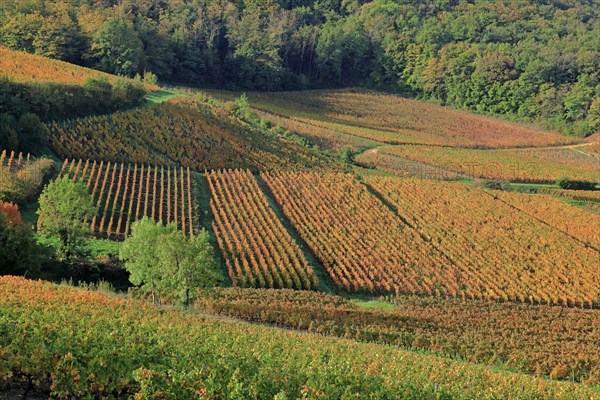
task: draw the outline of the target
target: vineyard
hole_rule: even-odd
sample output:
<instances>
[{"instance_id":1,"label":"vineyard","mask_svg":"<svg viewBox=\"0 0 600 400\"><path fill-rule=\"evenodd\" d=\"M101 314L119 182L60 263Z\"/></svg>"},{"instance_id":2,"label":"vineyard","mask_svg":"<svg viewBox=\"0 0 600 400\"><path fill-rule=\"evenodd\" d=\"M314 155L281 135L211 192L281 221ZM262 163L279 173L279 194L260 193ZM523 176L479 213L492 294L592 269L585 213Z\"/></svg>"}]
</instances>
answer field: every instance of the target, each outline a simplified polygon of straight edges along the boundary
<instances>
[{"instance_id":1,"label":"vineyard","mask_svg":"<svg viewBox=\"0 0 600 400\"><path fill-rule=\"evenodd\" d=\"M318 90L298 92L248 93L253 107L288 118L295 123L312 124L314 131L313 135L318 135L320 129L324 129L323 136L329 136L327 130L356 136L389 144L404 144L408 143L483 148L491 148L556 145L570 143L574 140L560 135L469 113L388 94L361 89L344 89L342 90ZM216 96L227 97L227 93L213 91L209 93Z\"/></svg>"},{"instance_id":2,"label":"vineyard","mask_svg":"<svg viewBox=\"0 0 600 400\"><path fill-rule=\"evenodd\" d=\"M2 171L2 174L13 174L17 173L23 169L26 165L30 164L31 157L30 154L25 155L22 153L17 153L12 150L9 154L6 150L2 150L0 154L0 171Z\"/></svg>"},{"instance_id":3,"label":"vineyard","mask_svg":"<svg viewBox=\"0 0 600 400\"><path fill-rule=\"evenodd\" d=\"M210 205L214 220L213 225L220 249L226 256L226 262L229 275L235 285L245 287L291 288L296 289L317 289L318 280L303 254L270 207L264 194L249 171L236 170L225 172L212 172L206 175L212 196Z\"/></svg>"},{"instance_id":4,"label":"vineyard","mask_svg":"<svg viewBox=\"0 0 600 400\"><path fill-rule=\"evenodd\" d=\"M596 216L578 209L567 212L569 206L547 198L508 193L497 194L455 183L431 181L426 186L419 180L374 177L365 177L365 182L394 207L400 219L419 232L422 238L445 255L452 265L446 274L456 278L467 297L590 307L600 302L600 272L597 268L600 251L593 223L585 224L580 221L598 220Z\"/></svg>"},{"instance_id":5,"label":"vineyard","mask_svg":"<svg viewBox=\"0 0 600 400\"><path fill-rule=\"evenodd\" d=\"M406 160L411 160L428 164L447 171L461 174L473 178L498 179L511 181L536 183L553 182L566 176L570 179L596 182L600 181L600 161L591 156L585 157L567 149L562 151L502 150L488 150L466 149L430 146L384 146L376 150ZM564 156L565 152L572 153L571 157Z\"/></svg>"},{"instance_id":6,"label":"vineyard","mask_svg":"<svg viewBox=\"0 0 600 400\"><path fill-rule=\"evenodd\" d=\"M395 349L391 347L282 331L273 328L223 320L169 308L160 309L144 302L15 277L0 277L0 306L4 323L0 343L0 377L7 380L12 376L30 378L33 386L50 388L54 398L113 397L164 398L166 393L176 398L360 398L366 393L377 399L480 399L483 392L486 399L599 399L598 392L584 385L567 382L557 382L453 360Z\"/></svg>"},{"instance_id":7,"label":"vineyard","mask_svg":"<svg viewBox=\"0 0 600 400\"><path fill-rule=\"evenodd\" d=\"M397 293L498 300L591 307L598 304L600 298L599 273L595 268L600 252L593 224L582 223L598 217L592 214L583 215L566 204L550 199L504 195L495 198L490 193L460 184L433 182L423 185L423 181L376 177L364 177L365 182L393 208L393 212L350 175L303 173L262 174L285 214L322 263L337 286L346 292Z\"/></svg>"},{"instance_id":8,"label":"vineyard","mask_svg":"<svg viewBox=\"0 0 600 400\"><path fill-rule=\"evenodd\" d=\"M328 273L339 288L348 292L387 293L394 292L419 294L456 296L460 294L460 282L448 260L429 243L423 240L417 231L406 225L350 175L340 174L292 173L262 174L264 178L287 217L291 220L297 230L326 268Z\"/></svg>"},{"instance_id":9,"label":"vineyard","mask_svg":"<svg viewBox=\"0 0 600 400\"><path fill-rule=\"evenodd\" d=\"M344 133L339 130L330 129L316 126L308 122L302 121L294 117L288 117L260 110L257 110L257 114L266 119L273 121L274 124L279 125L288 130L296 133L306 138L312 143L322 148L337 152L343 148L350 148L355 151L378 145L377 141L352 134Z\"/></svg>"},{"instance_id":10,"label":"vineyard","mask_svg":"<svg viewBox=\"0 0 600 400\"><path fill-rule=\"evenodd\" d=\"M9 154L5 149L0 154L0 200L24 204L32 199L41 192L44 184L48 181L55 171L55 165L54 161L44 158L32 158L30 154L16 153L12 150Z\"/></svg>"},{"instance_id":11,"label":"vineyard","mask_svg":"<svg viewBox=\"0 0 600 400\"><path fill-rule=\"evenodd\" d=\"M500 192L493 192L493 196L510 206L515 208L545 224L549 225L564 233L578 240L588 246L600 251L600 216L589 213L584 211L579 208L571 206L558 199L549 196L541 195L529 195L525 194L499 191ZM600 191L586 191L592 194L596 193L596 199L600 200Z\"/></svg>"},{"instance_id":12,"label":"vineyard","mask_svg":"<svg viewBox=\"0 0 600 400\"><path fill-rule=\"evenodd\" d=\"M85 183L99 211L98 215L90 216L85 222L97 237L112 239L124 239L128 234L132 223L146 216L164 224L173 223L186 234L193 235L195 228L192 178L190 169L129 164L86 160L66 159L63 164L59 176L68 176L75 181L80 181Z\"/></svg>"},{"instance_id":13,"label":"vineyard","mask_svg":"<svg viewBox=\"0 0 600 400\"><path fill-rule=\"evenodd\" d=\"M559 379L575 379L594 386L600 383L600 327L596 322L600 319L600 310L565 309L557 307L537 306L489 301L467 301L428 297L404 296L388 298L395 305L386 309L361 307L342 297L306 291L216 288L202 290L196 304L197 309L217 315L264 323L361 341L385 343L409 349L422 349L449 357L489 364L498 364L527 373Z\"/></svg>"},{"instance_id":14,"label":"vineyard","mask_svg":"<svg viewBox=\"0 0 600 400\"><path fill-rule=\"evenodd\" d=\"M110 81L114 81L120 78L113 75L61 61L13 50L0 46L0 76L5 76L14 81L19 82L57 83L61 84L80 85L90 78L96 78L103 77ZM157 90L158 86L146 84L146 88L150 90Z\"/></svg>"},{"instance_id":15,"label":"vineyard","mask_svg":"<svg viewBox=\"0 0 600 400\"><path fill-rule=\"evenodd\" d=\"M355 157L355 162L360 166L367 168L375 169L398 176L407 177L416 177L422 179L457 179L461 178L461 174L421 162L402 158L383 152L378 148L374 148L361 153Z\"/></svg>"},{"instance_id":16,"label":"vineyard","mask_svg":"<svg viewBox=\"0 0 600 400\"><path fill-rule=\"evenodd\" d=\"M539 189L544 193L565 197L574 200L596 202L600 202L600 190L594 190L596 191L588 190L572 190L566 189L548 188Z\"/></svg>"},{"instance_id":17,"label":"vineyard","mask_svg":"<svg viewBox=\"0 0 600 400\"><path fill-rule=\"evenodd\" d=\"M140 164L181 165L199 171L209 169L238 168L249 168L253 170L307 166L316 166L329 163L323 157L305 148L285 140L259 132L226 114L221 110L204 103L186 99L124 112L117 112L108 116L97 116L57 123L50 125L52 147L63 158L85 158L92 154L101 159L114 162L132 162Z\"/></svg>"}]
</instances>

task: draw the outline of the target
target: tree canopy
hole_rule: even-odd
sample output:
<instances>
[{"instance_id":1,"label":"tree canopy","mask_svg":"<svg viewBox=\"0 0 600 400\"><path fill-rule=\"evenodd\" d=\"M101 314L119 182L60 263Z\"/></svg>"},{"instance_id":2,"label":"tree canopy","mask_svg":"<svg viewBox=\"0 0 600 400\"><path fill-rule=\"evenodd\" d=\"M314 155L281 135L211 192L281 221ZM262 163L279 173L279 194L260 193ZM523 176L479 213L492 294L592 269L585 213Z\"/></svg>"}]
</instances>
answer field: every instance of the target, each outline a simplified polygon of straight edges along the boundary
<instances>
[{"instance_id":1,"label":"tree canopy","mask_svg":"<svg viewBox=\"0 0 600 400\"><path fill-rule=\"evenodd\" d=\"M0 43L10 47L78 63L109 72L131 76L151 71L164 81L266 90L299 89L310 87L361 85L395 89L441 103L486 113L506 114L523 119L541 119L548 125L573 133L586 134L597 128L597 114L592 107L600 96L600 4L596 1L563 1L505 0L498 2L480 0L366 1L265 0L253 1L210 0L149 1L131 0L23 0L4 4L0 11Z\"/></svg>"},{"instance_id":2,"label":"tree canopy","mask_svg":"<svg viewBox=\"0 0 600 400\"><path fill-rule=\"evenodd\" d=\"M89 227L83 223L86 218L91 218L98 212L84 182L73 182L67 175L49 183L39 197L38 222L38 232L53 240L53 245L59 260L66 260L75 259L83 255L86 236L90 234Z\"/></svg>"},{"instance_id":3,"label":"tree canopy","mask_svg":"<svg viewBox=\"0 0 600 400\"><path fill-rule=\"evenodd\" d=\"M183 304L188 305L194 295L193 288L214 286L219 283L223 278L215 259L213 247L210 243L208 233L203 229L195 236L188 238L173 224L165 225L145 217L131 225L131 234L124 242L120 250L119 257L125 263L125 267L130 274L130 281L135 285L139 285L150 290L154 301L157 292L165 291L179 293Z\"/></svg>"},{"instance_id":4,"label":"tree canopy","mask_svg":"<svg viewBox=\"0 0 600 400\"><path fill-rule=\"evenodd\" d=\"M36 272L40 265L38 257L38 247L32 231L31 227L22 222L21 215L17 205L0 201L0 250L0 275L10 274L17 275Z\"/></svg>"}]
</instances>

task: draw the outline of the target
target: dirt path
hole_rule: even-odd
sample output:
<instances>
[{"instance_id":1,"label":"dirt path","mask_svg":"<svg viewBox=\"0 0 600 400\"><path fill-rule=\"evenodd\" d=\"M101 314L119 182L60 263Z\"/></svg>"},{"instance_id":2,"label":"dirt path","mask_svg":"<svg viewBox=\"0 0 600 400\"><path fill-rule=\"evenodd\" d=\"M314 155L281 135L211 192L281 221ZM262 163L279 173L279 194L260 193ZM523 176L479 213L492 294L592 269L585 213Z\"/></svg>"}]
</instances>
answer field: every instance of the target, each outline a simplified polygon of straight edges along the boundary
<instances>
[{"instance_id":1,"label":"dirt path","mask_svg":"<svg viewBox=\"0 0 600 400\"><path fill-rule=\"evenodd\" d=\"M585 142L576 144L566 145L549 146L539 147L516 148L503 148L500 150L513 150L517 149L526 150L541 150L564 149L577 149L583 147L590 146L596 144L596 142L594 141L589 142ZM586 153L584 154L588 154L590 153ZM594 154L589 154L592 155Z\"/></svg>"}]
</instances>

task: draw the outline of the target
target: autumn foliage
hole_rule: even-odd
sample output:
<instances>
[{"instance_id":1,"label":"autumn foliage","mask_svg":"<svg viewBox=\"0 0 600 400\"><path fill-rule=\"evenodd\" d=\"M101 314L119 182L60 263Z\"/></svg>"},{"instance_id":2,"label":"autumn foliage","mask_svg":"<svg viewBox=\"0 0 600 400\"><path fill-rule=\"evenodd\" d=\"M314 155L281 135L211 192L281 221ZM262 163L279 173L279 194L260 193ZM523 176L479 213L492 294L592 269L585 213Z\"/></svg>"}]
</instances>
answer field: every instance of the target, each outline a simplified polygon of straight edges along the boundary
<instances>
[{"instance_id":1,"label":"autumn foliage","mask_svg":"<svg viewBox=\"0 0 600 400\"><path fill-rule=\"evenodd\" d=\"M452 274L465 297L590 307L599 305L600 273L596 267L600 254L594 224L581 224L582 220L597 221L598 217L549 198L488 191L456 183L429 181L425 184L421 180L378 177L365 177L365 182L393 207L400 218L410 227L418 231L424 240L440 251L452 266L445 274Z\"/></svg>"},{"instance_id":2,"label":"autumn foliage","mask_svg":"<svg viewBox=\"0 0 600 400\"><path fill-rule=\"evenodd\" d=\"M16 82L58 83L62 84L79 85L83 84L87 79L103 77L112 82L122 78L99 71L79 66L62 61L18 51L14 51L0 45L0 76L5 76ZM146 89L151 90L156 90L159 88L155 85L145 84Z\"/></svg>"},{"instance_id":3,"label":"autumn foliage","mask_svg":"<svg viewBox=\"0 0 600 400\"><path fill-rule=\"evenodd\" d=\"M96 236L112 239L122 239L129 234L131 223L145 216L164 223L174 223L186 234L193 235L195 220L192 201L192 180L190 168L181 168L105 162L101 161L66 159L63 164L59 176L67 175L73 179L82 181L86 184L99 211L98 215L89 217L86 221Z\"/></svg>"},{"instance_id":4,"label":"autumn foliage","mask_svg":"<svg viewBox=\"0 0 600 400\"><path fill-rule=\"evenodd\" d=\"M558 369L567 373L558 379L573 379L593 385L600 383L600 326L596 323L600 318L600 310L539 306L482 300L478 301L412 296L388 296L378 299L380 306L362 307L344 297L315 292L283 290L226 288L213 288L200 291L196 304L197 309L217 315L264 323L360 341L383 343L410 349L422 349L447 357L482 363L500 363L505 367L540 376L550 376Z\"/></svg>"},{"instance_id":5,"label":"autumn foliage","mask_svg":"<svg viewBox=\"0 0 600 400\"><path fill-rule=\"evenodd\" d=\"M284 392L287 398L362 398L366 392L374 398L426 399L439 398L476 399L484 392L489 399L597 399L597 392L581 384L551 381L472 364L375 344L360 343L278 330L273 328L223 320L169 308L158 308L146 303L85 290L7 276L0 278L0 306L4 323L0 337L0 379L23 378L36 387L50 391L55 398L89 397L176 398L281 398Z\"/></svg>"},{"instance_id":6,"label":"autumn foliage","mask_svg":"<svg viewBox=\"0 0 600 400\"><path fill-rule=\"evenodd\" d=\"M194 100L173 100L168 103L126 111L116 112L107 116L96 116L50 124L51 145L60 156L67 158L86 158L93 154L96 158L114 162L129 162L141 164L178 165L191 168L197 171L227 168L248 168L254 171L276 169L298 166L317 166L324 162L324 158L306 148L253 128L217 107Z\"/></svg>"},{"instance_id":7,"label":"autumn foliage","mask_svg":"<svg viewBox=\"0 0 600 400\"><path fill-rule=\"evenodd\" d=\"M578 153L570 149L555 149L549 150L527 149L511 149L491 150L469 149L433 146L403 145L401 146L387 146L381 147L376 151L399 158L398 163L405 163L409 160L426 164L444 171L448 171L447 175L460 175L471 178L497 179L518 182L541 183L552 183L565 176L571 179L595 182L600 181L600 175L598 168L598 160L592 156Z\"/></svg>"},{"instance_id":8,"label":"autumn foliage","mask_svg":"<svg viewBox=\"0 0 600 400\"><path fill-rule=\"evenodd\" d=\"M270 207L264 194L252 174L246 170L230 170L208 173L207 178L211 193L211 210L213 218L213 228L216 234L221 251L225 254L228 273L234 285L245 287L290 288L299 289L317 289L318 280L298 245L291 237Z\"/></svg>"},{"instance_id":9,"label":"autumn foliage","mask_svg":"<svg viewBox=\"0 0 600 400\"><path fill-rule=\"evenodd\" d=\"M255 92L249 94L253 107L281 116L281 123L290 129L297 127L301 130L308 130L302 124L312 125L311 136L322 136L330 139L333 132L389 144L405 144L409 143L478 148L494 148L555 145L570 143L575 140L561 135L470 113L398 96L364 89L343 89L339 90L323 90L267 93Z\"/></svg>"},{"instance_id":10,"label":"autumn foliage","mask_svg":"<svg viewBox=\"0 0 600 400\"><path fill-rule=\"evenodd\" d=\"M22 224L21 214L19 210L18 205L12 203L4 202L0 200L0 213L5 219L8 224L13 226Z\"/></svg>"},{"instance_id":11,"label":"autumn foliage","mask_svg":"<svg viewBox=\"0 0 600 400\"><path fill-rule=\"evenodd\" d=\"M536 209L535 202L546 200L514 197L504 199L489 192L457 183L399 179L370 176L363 178L366 185L358 182L350 175L305 173L262 174L285 213L322 263L338 287L349 292L421 294L474 299L486 299L590 307L597 305L600 279L596 265L600 255L592 225L577 227L577 220L570 221L571 210L563 212L561 204L553 203ZM582 218L596 218L591 214Z\"/></svg>"}]
</instances>

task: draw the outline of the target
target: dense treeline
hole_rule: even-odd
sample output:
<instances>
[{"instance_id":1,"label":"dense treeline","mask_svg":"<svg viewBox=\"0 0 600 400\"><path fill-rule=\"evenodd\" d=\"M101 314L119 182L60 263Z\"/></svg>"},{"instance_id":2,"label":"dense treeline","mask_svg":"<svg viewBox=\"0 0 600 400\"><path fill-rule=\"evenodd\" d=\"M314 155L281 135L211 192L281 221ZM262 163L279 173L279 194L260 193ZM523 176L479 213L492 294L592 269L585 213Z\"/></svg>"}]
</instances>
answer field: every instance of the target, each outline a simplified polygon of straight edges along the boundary
<instances>
[{"instance_id":1,"label":"dense treeline","mask_svg":"<svg viewBox=\"0 0 600 400\"><path fill-rule=\"evenodd\" d=\"M600 28L598 1L506 0L499 2L477 0L365 1L352 0L298 1L248 0L236 2L225 0L88 0L77 2L62 0L24 0L8 3L0 13L0 42L12 48L82 64L109 72L129 76L151 71L164 80L270 90L357 84L394 88L443 103L483 112L506 114L526 119L539 119L571 133L588 133L600 126L600 37L596 34Z\"/></svg>"}]
</instances>

